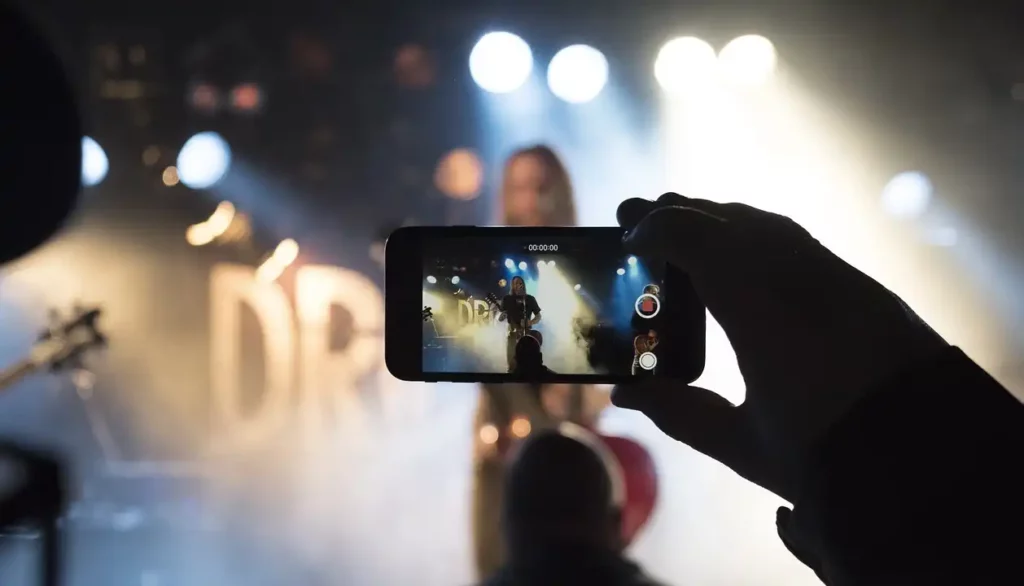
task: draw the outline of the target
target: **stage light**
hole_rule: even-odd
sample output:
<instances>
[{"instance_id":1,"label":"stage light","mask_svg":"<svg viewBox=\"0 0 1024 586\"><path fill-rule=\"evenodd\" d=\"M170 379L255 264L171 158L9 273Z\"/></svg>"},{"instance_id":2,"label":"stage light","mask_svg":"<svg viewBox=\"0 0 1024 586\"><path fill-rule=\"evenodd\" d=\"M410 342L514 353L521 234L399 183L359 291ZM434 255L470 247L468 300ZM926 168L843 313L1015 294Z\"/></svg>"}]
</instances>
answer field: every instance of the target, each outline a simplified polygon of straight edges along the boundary
<instances>
[{"instance_id":1,"label":"stage light","mask_svg":"<svg viewBox=\"0 0 1024 586\"><path fill-rule=\"evenodd\" d=\"M579 291L581 289L581 285L579 284L574 285L574 291Z\"/></svg>"},{"instance_id":2,"label":"stage light","mask_svg":"<svg viewBox=\"0 0 1024 586\"><path fill-rule=\"evenodd\" d=\"M885 187L882 194L882 205L889 214L901 218L913 218L922 215L929 205L933 194L933 186L928 177L918 171L908 171L896 175Z\"/></svg>"},{"instance_id":3,"label":"stage light","mask_svg":"<svg viewBox=\"0 0 1024 586\"><path fill-rule=\"evenodd\" d=\"M544 267L546 264L546 262L542 260L537 262L537 267L540 268Z\"/></svg>"},{"instance_id":4,"label":"stage light","mask_svg":"<svg viewBox=\"0 0 1024 586\"><path fill-rule=\"evenodd\" d=\"M709 82L716 74L717 59L713 46L696 37L681 37L670 41L663 46L658 55L654 67L654 74L660 86L666 91L672 94L679 94L699 87Z\"/></svg>"},{"instance_id":5,"label":"stage light","mask_svg":"<svg viewBox=\"0 0 1024 586\"><path fill-rule=\"evenodd\" d=\"M246 83L235 87L231 93L231 105L237 111L250 113L258 111L261 107L263 103L263 92L257 84L253 83Z\"/></svg>"},{"instance_id":6,"label":"stage light","mask_svg":"<svg viewBox=\"0 0 1024 586\"><path fill-rule=\"evenodd\" d=\"M427 276L426 281L431 284L436 284L437 281L435 277L433 276Z\"/></svg>"},{"instance_id":7,"label":"stage light","mask_svg":"<svg viewBox=\"0 0 1024 586\"><path fill-rule=\"evenodd\" d=\"M460 281L460 277L458 276L453 276L451 280L451 283L455 285L457 285Z\"/></svg>"},{"instance_id":8,"label":"stage light","mask_svg":"<svg viewBox=\"0 0 1024 586\"><path fill-rule=\"evenodd\" d=\"M486 444L493 444L498 441L500 433L496 426L490 424L486 424L481 427L479 431L479 436L482 442Z\"/></svg>"},{"instance_id":9,"label":"stage light","mask_svg":"<svg viewBox=\"0 0 1024 586\"><path fill-rule=\"evenodd\" d=\"M511 259L505 259L505 267L511 270L515 268L515 264L513 260Z\"/></svg>"},{"instance_id":10,"label":"stage light","mask_svg":"<svg viewBox=\"0 0 1024 586\"><path fill-rule=\"evenodd\" d=\"M531 425L528 419L524 417L517 417L511 422L510 428L513 434L514 435L519 438L524 438L528 436L531 430Z\"/></svg>"},{"instance_id":11,"label":"stage light","mask_svg":"<svg viewBox=\"0 0 1024 586\"><path fill-rule=\"evenodd\" d=\"M617 274L621 276L625 274L625 272L626 272L624 268L620 268L616 270Z\"/></svg>"},{"instance_id":12,"label":"stage light","mask_svg":"<svg viewBox=\"0 0 1024 586\"><path fill-rule=\"evenodd\" d=\"M82 176L81 178L83 186L88 187L94 186L100 183L107 175L109 168L109 163L107 155L99 144L93 139L89 137L83 137L82 142Z\"/></svg>"},{"instance_id":13,"label":"stage light","mask_svg":"<svg viewBox=\"0 0 1024 586\"><path fill-rule=\"evenodd\" d=\"M519 269L522 270L526 270L527 268L527 264L525 261L521 261L518 266Z\"/></svg>"},{"instance_id":14,"label":"stage light","mask_svg":"<svg viewBox=\"0 0 1024 586\"><path fill-rule=\"evenodd\" d=\"M205 189L211 187L221 180L228 171L231 161L231 154L229 146L221 136L214 132L203 132L193 136L186 141L178 155L177 162L178 177L183 184L194 189Z\"/></svg>"},{"instance_id":15,"label":"stage light","mask_svg":"<svg viewBox=\"0 0 1024 586\"><path fill-rule=\"evenodd\" d=\"M630 266L635 266L637 262L637 258L634 256L630 256L627 261Z\"/></svg>"},{"instance_id":16,"label":"stage light","mask_svg":"<svg viewBox=\"0 0 1024 586\"><path fill-rule=\"evenodd\" d=\"M739 85L752 86L763 84L771 78L775 71L777 64L777 56L774 46L767 38L757 35L746 35L737 38L728 43L719 53L718 58L721 72L728 80Z\"/></svg>"},{"instance_id":17,"label":"stage light","mask_svg":"<svg viewBox=\"0 0 1024 586\"><path fill-rule=\"evenodd\" d=\"M560 50L552 59L547 70L547 79L549 87L556 96L569 103L578 104L589 102L599 94L607 82L608 76L608 63L603 54L595 48L585 45L573 45Z\"/></svg>"},{"instance_id":18,"label":"stage light","mask_svg":"<svg viewBox=\"0 0 1024 586\"><path fill-rule=\"evenodd\" d=\"M555 261L553 260L551 260L547 263L549 267L555 267L556 265Z\"/></svg>"},{"instance_id":19,"label":"stage light","mask_svg":"<svg viewBox=\"0 0 1024 586\"><path fill-rule=\"evenodd\" d=\"M469 59L470 74L477 85L486 91L499 94L509 93L521 87L526 81L532 71L533 63L532 53L527 43L516 35L506 32L493 32L484 35L476 44L472 50Z\"/></svg>"},{"instance_id":20,"label":"stage light","mask_svg":"<svg viewBox=\"0 0 1024 586\"><path fill-rule=\"evenodd\" d=\"M175 166L169 166L163 171L162 176L162 180L165 185L169 187L179 184L179 178L177 170Z\"/></svg>"}]
</instances>

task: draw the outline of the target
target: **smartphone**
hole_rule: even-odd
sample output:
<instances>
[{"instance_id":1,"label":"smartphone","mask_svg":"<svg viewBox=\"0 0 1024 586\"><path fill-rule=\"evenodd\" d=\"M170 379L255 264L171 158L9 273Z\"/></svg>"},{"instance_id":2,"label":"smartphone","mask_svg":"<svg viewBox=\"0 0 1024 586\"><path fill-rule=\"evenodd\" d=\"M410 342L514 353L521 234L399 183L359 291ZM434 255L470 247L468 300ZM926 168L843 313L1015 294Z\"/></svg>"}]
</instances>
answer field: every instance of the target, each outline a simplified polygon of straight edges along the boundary
<instances>
[{"instance_id":1,"label":"smartphone","mask_svg":"<svg viewBox=\"0 0 1024 586\"><path fill-rule=\"evenodd\" d=\"M458 226L454 227L404 227L391 234L385 245L385 361L391 375L405 381L601 383L619 383L653 375L691 382L701 375L705 361L706 313L686 274L664 263L627 254L622 245L622 228L576 227L535 228Z\"/></svg>"}]
</instances>

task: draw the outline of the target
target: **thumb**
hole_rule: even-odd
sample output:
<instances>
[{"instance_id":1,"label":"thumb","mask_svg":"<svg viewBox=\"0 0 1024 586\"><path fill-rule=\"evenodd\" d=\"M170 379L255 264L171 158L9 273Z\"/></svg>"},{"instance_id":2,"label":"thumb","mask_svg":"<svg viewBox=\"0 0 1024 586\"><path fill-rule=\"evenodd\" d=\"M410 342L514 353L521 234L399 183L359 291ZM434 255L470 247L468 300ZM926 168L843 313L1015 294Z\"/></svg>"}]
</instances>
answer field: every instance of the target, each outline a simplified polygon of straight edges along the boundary
<instances>
[{"instance_id":1,"label":"thumb","mask_svg":"<svg viewBox=\"0 0 1024 586\"><path fill-rule=\"evenodd\" d=\"M718 394L703 388L662 380L652 379L648 381L616 386L611 394L612 404L618 407L639 411L645 415L665 434L730 467L748 460L750 430L746 428L740 409Z\"/></svg>"}]
</instances>

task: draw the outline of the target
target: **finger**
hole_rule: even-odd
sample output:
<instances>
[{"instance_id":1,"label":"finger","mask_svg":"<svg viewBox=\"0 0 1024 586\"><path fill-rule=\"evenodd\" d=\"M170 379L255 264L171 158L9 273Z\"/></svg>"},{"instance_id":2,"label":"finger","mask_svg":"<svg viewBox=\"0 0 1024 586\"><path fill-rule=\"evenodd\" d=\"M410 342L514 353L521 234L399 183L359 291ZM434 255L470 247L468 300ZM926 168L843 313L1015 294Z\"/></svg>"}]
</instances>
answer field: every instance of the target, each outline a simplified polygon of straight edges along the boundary
<instances>
[{"instance_id":1,"label":"finger","mask_svg":"<svg viewBox=\"0 0 1024 586\"><path fill-rule=\"evenodd\" d=\"M693 208L726 219L729 206L741 204L721 204L707 200L686 197L673 192L664 194L654 201L638 198L627 199L620 204L617 209L617 219L620 226L631 230L648 214L657 208L675 206Z\"/></svg>"},{"instance_id":2,"label":"finger","mask_svg":"<svg viewBox=\"0 0 1024 586\"><path fill-rule=\"evenodd\" d=\"M665 434L731 467L742 466L749 456L747 442L748 432L744 427L739 409L717 394L703 388L676 383L662 379L650 379L635 384L615 386L611 395L612 404L618 407L638 411L644 414Z\"/></svg>"},{"instance_id":3,"label":"finger","mask_svg":"<svg viewBox=\"0 0 1024 586\"><path fill-rule=\"evenodd\" d=\"M720 218L696 209L671 206L656 209L648 214L624 239L626 249L641 256L666 261L693 275L699 275L705 272L705 268L721 261L719 257L724 249L724 240L727 223Z\"/></svg>"},{"instance_id":4,"label":"finger","mask_svg":"<svg viewBox=\"0 0 1024 586\"><path fill-rule=\"evenodd\" d=\"M655 209L656 203L650 200L638 198L632 198L626 200L619 204L616 213L618 224L625 229L630 230L636 226L645 216Z\"/></svg>"}]
</instances>

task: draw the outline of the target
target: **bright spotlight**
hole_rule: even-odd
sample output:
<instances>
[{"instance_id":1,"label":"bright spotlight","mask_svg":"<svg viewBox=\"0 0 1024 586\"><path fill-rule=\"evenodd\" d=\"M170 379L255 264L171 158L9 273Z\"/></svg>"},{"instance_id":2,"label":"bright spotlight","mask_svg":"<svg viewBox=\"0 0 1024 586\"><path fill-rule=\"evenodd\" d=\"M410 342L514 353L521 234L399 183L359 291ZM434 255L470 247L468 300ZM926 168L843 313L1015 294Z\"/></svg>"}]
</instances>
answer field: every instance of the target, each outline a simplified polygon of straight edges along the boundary
<instances>
[{"instance_id":1,"label":"bright spotlight","mask_svg":"<svg viewBox=\"0 0 1024 586\"><path fill-rule=\"evenodd\" d=\"M720 52L718 58L722 73L729 81L746 86L754 86L762 84L769 80L775 71L777 63L777 56L774 46L767 38L757 35L745 35L737 38L728 43Z\"/></svg>"},{"instance_id":2,"label":"bright spotlight","mask_svg":"<svg viewBox=\"0 0 1024 586\"><path fill-rule=\"evenodd\" d=\"M574 291L579 291L581 289L581 285L579 284L574 285Z\"/></svg>"},{"instance_id":3,"label":"bright spotlight","mask_svg":"<svg viewBox=\"0 0 1024 586\"><path fill-rule=\"evenodd\" d=\"M885 187L882 194L882 205L889 214L901 218L914 218L924 213L930 203L933 192L932 182L923 174L914 170L897 174Z\"/></svg>"},{"instance_id":4,"label":"bright spotlight","mask_svg":"<svg viewBox=\"0 0 1024 586\"><path fill-rule=\"evenodd\" d=\"M589 102L601 92L608 79L608 62L600 51L587 45L573 45L560 50L552 59L547 70L547 79L549 87L556 96L567 102L577 104Z\"/></svg>"},{"instance_id":5,"label":"bright spotlight","mask_svg":"<svg viewBox=\"0 0 1024 586\"><path fill-rule=\"evenodd\" d=\"M427 276L426 281L431 284L436 284L437 281L435 277L433 276Z\"/></svg>"},{"instance_id":6,"label":"bright spotlight","mask_svg":"<svg viewBox=\"0 0 1024 586\"><path fill-rule=\"evenodd\" d=\"M109 169L109 162L107 156L101 146L93 139L89 137L83 137L82 142L82 182L83 186L90 187L99 184L105 177Z\"/></svg>"},{"instance_id":7,"label":"bright spotlight","mask_svg":"<svg viewBox=\"0 0 1024 586\"><path fill-rule=\"evenodd\" d=\"M714 49L710 44L696 37L682 37L670 41L663 46L657 57L654 68L655 77L663 89L672 94L678 94L701 87L715 76L717 61Z\"/></svg>"},{"instance_id":8,"label":"bright spotlight","mask_svg":"<svg viewBox=\"0 0 1024 586\"><path fill-rule=\"evenodd\" d=\"M637 258L634 256L630 256L627 261L630 266L634 266L637 262Z\"/></svg>"},{"instance_id":9,"label":"bright spotlight","mask_svg":"<svg viewBox=\"0 0 1024 586\"><path fill-rule=\"evenodd\" d=\"M493 32L484 35L476 44L472 50L469 59L469 66L472 78L485 91L500 94L513 92L524 84L532 71L533 59L531 51L527 43L516 35L506 32Z\"/></svg>"},{"instance_id":10,"label":"bright spotlight","mask_svg":"<svg viewBox=\"0 0 1024 586\"><path fill-rule=\"evenodd\" d=\"M506 258L505 263L506 268L510 269L510 270L515 268L515 264L513 260L511 259L507 259Z\"/></svg>"},{"instance_id":11,"label":"bright spotlight","mask_svg":"<svg viewBox=\"0 0 1024 586\"><path fill-rule=\"evenodd\" d=\"M624 268L620 268L616 270L617 274L621 276L625 274L625 272L626 272Z\"/></svg>"},{"instance_id":12,"label":"bright spotlight","mask_svg":"<svg viewBox=\"0 0 1024 586\"><path fill-rule=\"evenodd\" d=\"M451 283L457 285L460 281L460 277L458 276L453 276L451 280Z\"/></svg>"},{"instance_id":13,"label":"bright spotlight","mask_svg":"<svg viewBox=\"0 0 1024 586\"><path fill-rule=\"evenodd\" d=\"M527 266L527 264L525 261L521 261L518 266L520 270L526 270Z\"/></svg>"},{"instance_id":14,"label":"bright spotlight","mask_svg":"<svg viewBox=\"0 0 1024 586\"><path fill-rule=\"evenodd\" d=\"M546 264L550 267L555 267L556 265L556 264L554 260L551 260Z\"/></svg>"},{"instance_id":15,"label":"bright spotlight","mask_svg":"<svg viewBox=\"0 0 1024 586\"><path fill-rule=\"evenodd\" d=\"M537 262L537 267L540 268L546 266L546 262L542 260Z\"/></svg>"},{"instance_id":16,"label":"bright spotlight","mask_svg":"<svg viewBox=\"0 0 1024 586\"><path fill-rule=\"evenodd\" d=\"M221 136L214 132L203 132L193 136L186 141L178 155L177 162L178 179L187 186L194 189L205 189L211 187L221 180L227 172L231 162L231 154L229 146Z\"/></svg>"}]
</instances>

